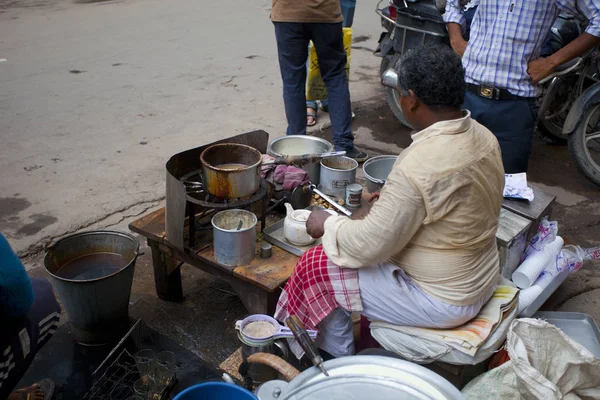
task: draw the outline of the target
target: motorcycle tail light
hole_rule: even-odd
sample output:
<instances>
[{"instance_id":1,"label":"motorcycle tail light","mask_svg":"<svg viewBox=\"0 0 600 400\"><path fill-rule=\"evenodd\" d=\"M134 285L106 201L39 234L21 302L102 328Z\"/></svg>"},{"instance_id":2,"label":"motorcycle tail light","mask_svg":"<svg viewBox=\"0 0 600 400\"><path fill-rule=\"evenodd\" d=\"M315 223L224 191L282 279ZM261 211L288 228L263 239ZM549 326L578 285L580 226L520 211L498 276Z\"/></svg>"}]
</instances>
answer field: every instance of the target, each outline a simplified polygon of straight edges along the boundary
<instances>
[{"instance_id":1,"label":"motorcycle tail light","mask_svg":"<svg viewBox=\"0 0 600 400\"><path fill-rule=\"evenodd\" d=\"M388 7L388 11L390 18L396 20L397 16L397 13L395 7L391 6Z\"/></svg>"}]
</instances>

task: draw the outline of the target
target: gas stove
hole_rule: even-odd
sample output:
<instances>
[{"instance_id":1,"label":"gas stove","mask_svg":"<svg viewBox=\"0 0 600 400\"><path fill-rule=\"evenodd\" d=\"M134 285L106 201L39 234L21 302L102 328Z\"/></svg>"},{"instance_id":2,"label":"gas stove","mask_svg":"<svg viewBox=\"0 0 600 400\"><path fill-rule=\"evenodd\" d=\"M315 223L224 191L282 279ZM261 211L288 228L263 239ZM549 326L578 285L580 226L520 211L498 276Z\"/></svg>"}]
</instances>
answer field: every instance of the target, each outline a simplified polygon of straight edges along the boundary
<instances>
[{"instance_id":1,"label":"gas stove","mask_svg":"<svg viewBox=\"0 0 600 400\"><path fill-rule=\"evenodd\" d=\"M249 197L241 199L221 199L207 193L204 189L202 183L202 169L200 161L200 155L204 149L212 145L220 143L233 143L244 144L255 148L264 154L267 149L269 134L261 130L246 133L179 153L171 157L166 165L167 172L166 185L166 230L167 240L181 250L199 250L201 232L212 229L210 218L219 211L238 208L247 209L255 213L261 222L261 230L265 228L265 221L268 202L269 184L262 178L260 182L259 189Z\"/></svg>"}]
</instances>

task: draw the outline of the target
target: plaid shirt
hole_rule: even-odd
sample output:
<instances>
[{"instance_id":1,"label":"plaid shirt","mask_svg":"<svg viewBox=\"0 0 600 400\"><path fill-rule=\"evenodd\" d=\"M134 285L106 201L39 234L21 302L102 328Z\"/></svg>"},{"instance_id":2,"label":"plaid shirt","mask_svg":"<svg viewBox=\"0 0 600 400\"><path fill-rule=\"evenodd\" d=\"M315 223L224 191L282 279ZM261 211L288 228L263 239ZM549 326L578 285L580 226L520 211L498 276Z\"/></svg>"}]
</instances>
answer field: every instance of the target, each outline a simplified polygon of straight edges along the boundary
<instances>
[{"instance_id":1,"label":"plaid shirt","mask_svg":"<svg viewBox=\"0 0 600 400\"><path fill-rule=\"evenodd\" d=\"M583 16L590 21L586 32L600 38L600 0L480 0L478 9L472 22L469 43L462 60L466 71L466 81L475 84L486 84L505 89L515 95L525 97L536 97L536 91L527 72L528 63L538 58L544 40L560 12ZM464 27L465 19L458 0L448 0L443 21L458 23Z\"/></svg>"}]
</instances>

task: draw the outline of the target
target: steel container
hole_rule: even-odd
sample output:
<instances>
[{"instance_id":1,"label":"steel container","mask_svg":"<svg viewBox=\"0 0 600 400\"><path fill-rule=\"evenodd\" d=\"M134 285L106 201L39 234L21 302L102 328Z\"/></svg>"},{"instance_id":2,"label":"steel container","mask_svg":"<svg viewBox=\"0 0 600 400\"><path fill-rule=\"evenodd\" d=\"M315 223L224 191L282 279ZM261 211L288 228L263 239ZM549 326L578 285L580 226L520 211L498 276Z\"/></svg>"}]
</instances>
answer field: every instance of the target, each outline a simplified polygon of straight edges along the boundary
<instances>
[{"instance_id":1,"label":"steel container","mask_svg":"<svg viewBox=\"0 0 600 400\"><path fill-rule=\"evenodd\" d=\"M309 368L288 383L280 380L270 381L260 386L257 391L257 395L260 400L290 400L294 399L313 400L321 399L336 400L360 399L395 400L399 399L444 400L459 400L464 398L455 387L439 375L419 365L406 361L384 356L362 356L358 355L325 361L324 366L329 374L328 378L316 367Z\"/></svg>"},{"instance_id":2,"label":"steel container","mask_svg":"<svg viewBox=\"0 0 600 400\"><path fill-rule=\"evenodd\" d=\"M328 195L337 197L339 199L344 199L346 187L351 184L355 183L356 175L356 171L359 165L357 161L351 158L343 156L326 159L320 161L320 181L321 191Z\"/></svg>"},{"instance_id":3,"label":"steel container","mask_svg":"<svg viewBox=\"0 0 600 400\"><path fill-rule=\"evenodd\" d=\"M60 239L48 248L44 260L44 265L50 276L59 298L68 315L76 341L85 345L97 345L109 343L119 339L129 326L128 309L136 259L139 253L139 242L131 234L115 231L91 231L74 234ZM104 275L105 266L91 264L86 266L87 270L86 274L94 279L68 279L56 274L60 268L75 260L92 255L110 253L122 256L126 265L115 272Z\"/></svg>"},{"instance_id":4,"label":"steel container","mask_svg":"<svg viewBox=\"0 0 600 400\"><path fill-rule=\"evenodd\" d=\"M232 209L219 212L212 218L214 249L215 259L221 264L229 266L236 266L249 264L253 260L256 250L256 242L257 238L256 231L257 217L250 211L238 209Z\"/></svg>"},{"instance_id":5,"label":"steel container","mask_svg":"<svg viewBox=\"0 0 600 400\"><path fill-rule=\"evenodd\" d=\"M366 161L363 165L363 171L367 180L367 192L372 193L379 191L385 183L388 176L392 170L394 165L399 156L389 155L380 156L374 157Z\"/></svg>"},{"instance_id":6,"label":"steel container","mask_svg":"<svg viewBox=\"0 0 600 400\"><path fill-rule=\"evenodd\" d=\"M204 189L210 194L222 199L231 199L248 197L255 193L259 188L260 182L260 167L262 160L262 154L257 150L247 145L227 143L228 144L216 144L205 149L200 156L200 160L202 164L202 172Z\"/></svg>"},{"instance_id":7,"label":"steel container","mask_svg":"<svg viewBox=\"0 0 600 400\"><path fill-rule=\"evenodd\" d=\"M334 150L334 145L323 139L311 136L303 135L290 135L276 139L269 144L267 151L269 155L277 157L282 156L291 156L309 154L326 153ZM312 183L316 185L320 182L320 164L316 162L307 164L303 168L309 175Z\"/></svg>"}]
</instances>

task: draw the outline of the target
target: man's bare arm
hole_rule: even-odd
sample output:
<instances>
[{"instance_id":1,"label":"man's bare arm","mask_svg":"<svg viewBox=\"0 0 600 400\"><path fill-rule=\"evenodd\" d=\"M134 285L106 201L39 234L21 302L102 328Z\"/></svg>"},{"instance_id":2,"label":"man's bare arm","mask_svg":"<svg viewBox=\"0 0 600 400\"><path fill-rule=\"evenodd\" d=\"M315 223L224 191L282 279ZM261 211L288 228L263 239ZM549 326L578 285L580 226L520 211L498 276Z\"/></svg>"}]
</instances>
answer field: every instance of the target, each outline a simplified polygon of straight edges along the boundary
<instances>
[{"instance_id":1,"label":"man's bare arm","mask_svg":"<svg viewBox=\"0 0 600 400\"><path fill-rule=\"evenodd\" d=\"M452 22L447 24L447 28L449 33L450 42L451 46L456 53L462 58L466 49L468 42L464 38L462 34L462 29L461 25L457 23Z\"/></svg>"},{"instance_id":2,"label":"man's bare arm","mask_svg":"<svg viewBox=\"0 0 600 400\"><path fill-rule=\"evenodd\" d=\"M583 34L561 49L547 58L542 58L529 62L527 71L531 78L533 83L536 84L541 80L552 74L557 67L584 54L593 48L600 45L600 37L595 36L588 33L583 33Z\"/></svg>"}]
</instances>

